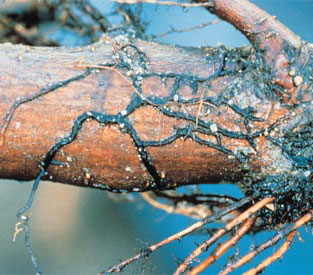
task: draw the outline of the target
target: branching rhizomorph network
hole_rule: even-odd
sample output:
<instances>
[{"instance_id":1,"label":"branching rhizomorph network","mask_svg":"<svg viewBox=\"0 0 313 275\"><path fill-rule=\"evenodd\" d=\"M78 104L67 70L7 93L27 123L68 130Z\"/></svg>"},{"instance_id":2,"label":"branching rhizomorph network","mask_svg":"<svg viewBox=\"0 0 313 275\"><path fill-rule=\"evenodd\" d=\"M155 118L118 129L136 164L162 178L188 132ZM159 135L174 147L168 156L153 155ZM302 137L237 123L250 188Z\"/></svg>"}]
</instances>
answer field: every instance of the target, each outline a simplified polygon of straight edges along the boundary
<instances>
[{"instance_id":1,"label":"branching rhizomorph network","mask_svg":"<svg viewBox=\"0 0 313 275\"><path fill-rule=\"evenodd\" d=\"M249 160L249 154L239 150L235 151L229 149L222 141L222 137L247 141L254 152L259 153L254 139L264 136L283 151L285 156L292 161L294 167L300 171L296 174L270 175L252 182L250 177L244 189L247 195L256 200L261 200L268 197L277 197L275 204L276 208L275 213L266 208L262 208L258 215L262 218L265 226L272 226L285 221L294 221L303 215L307 209L312 209L311 165L312 159L311 149L304 152L303 146L307 148L310 144L303 144L301 140L311 139L311 123L307 123L296 133L292 136L288 133L281 137L273 137L271 133L280 121L272 124L263 129L253 130L253 123L266 120L254 115L257 110L252 106L244 107L233 100L251 79L262 78L264 84L269 77L265 69L261 71L262 61L252 49L237 49L233 50L222 47L213 50L207 56L208 62L217 56L221 62L216 65L215 73L207 78L181 73L155 73L148 70L148 59L145 53L139 50L134 44L128 42L124 45L118 44L114 45L113 62L91 66L82 73L63 81L47 85L36 94L17 100L5 117L0 133L4 135L16 109L21 105L52 92L57 92L59 88L63 87L75 81L79 81L100 70L118 70L121 75L131 83L134 92L127 107L113 115L91 110L82 113L74 122L71 132L52 146L40 162L40 170L36 179L29 199L25 207L21 208L18 213L19 222L25 225L26 236L25 242L37 272L41 273L36 259L30 247L29 238L28 217L24 214L31 208L35 193L42 178L50 165L57 165L61 166L65 164L54 159L57 152L63 147L74 141L86 121L94 120L104 126L116 124L121 132L129 135L138 153L139 158L151 178L150 184L143 188L117 189L102 183L93 183L94 187L114 192L139 192L151 190L161 191L175 188L172 182L161 176L147 152L147 147L159 147L175 142L178 138L190 139L195 142L219 151L236 159L243 165L247 164ZM143 140L135 129L129 117L132 113L144 106L151 106L164 116L174 118L185 121L184 127L173 126L172 134L165 138L157 140ZM195 114L188 113L183 107L190 105L199 105L203 104L206 109L225 106L235 112L242 119L245 129L241 131L233 131L217 124L212 120L204 119L199 112ZM169 79L174 79L173 83L169 89L168 95L163 97L155 95L149 97L142 89L142 81L151 77L158 78L165 82ZM223 93L215 96L206 96L199 92L199 84L209 90L212 80L225 76L233 76L234 80ZM273 85L254 84L252 88L255 98L269 102L277 100ZM190 88L194 97L186 99L180 95L180 89L187 84ZM204 139L203 135L212 137L215 141ZM249 61L253 54L254 62ZM246 204L247 209L252 204ZM251 228L255 220L251 221ZM151 252L150 247L147 251Z\"/></svg>"}]
</instances>

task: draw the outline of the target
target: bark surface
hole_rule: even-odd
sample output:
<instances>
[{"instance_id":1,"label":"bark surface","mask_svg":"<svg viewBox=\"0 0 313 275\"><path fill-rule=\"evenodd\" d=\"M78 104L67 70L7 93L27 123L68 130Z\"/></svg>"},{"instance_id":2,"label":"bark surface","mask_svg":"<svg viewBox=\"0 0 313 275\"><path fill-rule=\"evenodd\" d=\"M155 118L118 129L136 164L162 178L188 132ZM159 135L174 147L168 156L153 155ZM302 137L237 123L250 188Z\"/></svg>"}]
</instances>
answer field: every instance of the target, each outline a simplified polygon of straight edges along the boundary
<instances>
[{"instance_id":1,"label":"bark surface","mask_svg":"<svg viewBox=\"0 0 313 275\"><path fill-rule=\"evenodd\" d=\"M0 177L21 180L33 180L41 169L47 170L44 178L59 182L111 190L112 191L124 190L141 191L153 188L167 189L182 185L228 181L238 184L246 191L256 182L267 182L268 177L281 179L282 175L310 175L311 151L306 151L306 146L300 148L288 137L297 136L301 142L305 138L299 131L310 135L312 70L311 45L300 41L298 37L266 13L244 0L229 2L217 0L208 9L233 24L249 38L253 46L236 49L223 47L199 49L174 47L136 40L123 36L108 38L84 48L50 48L5 44L1 45L1 63L0 116L4 117L1 131ZM49 165L56 160L63 165Z\"/></svg>"},{"instance_id":2,"label":"bark surface","mask_svg":"<svg viewBox=\"0 0 313 275\"><path fill-rule=\"evenodd\" d=\"M1 46L1 92L0 114L8 126L5 132L0 158L0 177L23 180L30 180L35 178L39 170L38 164L52 146L64 137L68 136L75 121L83 112L94 111L116 117L116 121L86 122L74 141L57 152L54 159L64 162L64 166L51 165L45 178L60 182L100 188L107 186L117 189L144 189L156 184L162 189L186 184L219 182L224 180L238 182L247 177L281 173L291 169L292 164L279 147L269 140L268 136L278 135L286 125L294 125L293 121L302 115L304 109L302 105L293 108L283 103L267 83L271 76L263 70L261 59L252 48L230 49L223 47L211 49L187 49L156 44L151 42L131 41L124 37L118 37L107 44L102 42L83 48L39 48L5 44ZM19 105L14 114L8 112L13 104ZM124 117L130 123L132 131L125 124ZM39 97L31 101L34 95Z\"/></svg>"}]
</instances>

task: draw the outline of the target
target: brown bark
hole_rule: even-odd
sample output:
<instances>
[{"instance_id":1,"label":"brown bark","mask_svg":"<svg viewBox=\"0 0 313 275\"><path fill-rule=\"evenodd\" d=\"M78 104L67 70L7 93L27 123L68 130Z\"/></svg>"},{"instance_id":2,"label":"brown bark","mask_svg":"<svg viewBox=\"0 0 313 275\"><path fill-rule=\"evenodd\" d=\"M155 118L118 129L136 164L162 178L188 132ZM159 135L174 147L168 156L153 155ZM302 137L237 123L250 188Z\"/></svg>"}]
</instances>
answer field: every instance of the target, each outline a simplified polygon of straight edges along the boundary
<instances>
[{"instance_id":1,"label":"brown bark","mask_svg":"<svg viewBox=\"0 0 313 275\"><path fill-rule=\"evenodd\" d=\"M69 133L74 122L79 115L90 110L100 111L110 114L115 114L125 109L135 91L128 82L116 72L109 69L100 70L83 79L69 84L36 100L21 105L15 113L5 134L5 141L1 151L0 177L27 180L33 179L39 171L38 162L54 143ZM49 178L56 181L80 184L87 183L86 173L90 174L90 183L106 183L119 188L139 187L145 184L150 178L138 159L138 154L128 134L121 133L117 126L102 126L95 122L90 122L85 124L76 141L66 147L55 157L59 160L64 161L69 165L62 168L56 166L49 169ZM18 57L24 46L2 45L1 100L0 115L4 116L16 99L34 94L43 87L74 76L83 72L86 68L78 68L75 62L82 57L91 64L98 64L100 59L103 63L112 60L112 46L100 44L96 46L96 52L92 52L89 47L82 49L30 48L24 52L22 61ZM167 146L156 148L149 148L148 151L159 173L165 173L166 177L177 183L215 180L222 174L229 178L233 177L230 173L225 173L224 168L228 171L238 170L234 177L238 177L241 169L235 169L238 164L235 160L228 160L227 155L188 140L179 140ZM140 42L138 48L148 53L151 71L159 73L166 71L179 74L188 72L203 78L209 77L216 69L212 61L207 63L204 53ZM141 138L158 140L169 135L174 124L181 125L174 119L168 119L153 107L147 106L135 111L130 118ZM162 87L161 79L153 77L144 83L146 94L150 91L159 96L169 94L170 85ZM191 89L186 87L184 93L186 97L194 97ZM216 60L216 66L220 66L220 61ZM214 155L214 162L210 160ZM187 55L190 61L186 62ZM168 57L167 52L172 53ZM195 106L194 111L199 107Z\"/></svg>"},{"instance_id":2,"label":"brown bark","mask_svg":"<svg viewBox=\"0 0 313 275\"><path fill-rule=\"evenodd\" d=\"M157 147L147 147L147 152L161 178L166 178L170 186L185 184L213 182L224 180L238 181L249 163L250 172L259 172L267 165L272 164L277 160L271 156L271 146L262 135L256 138L256 149L252 148L246 138L247 131L244 125L244 117L234 111L227 105L216 106L210 105L211 114L204 113L207 102L201 104L199 99L207 97L217 98L223 94L225 88L237 78L231 75L218 77L212 83L208 79L224 66L223 71L240 71L240 65L224 61L226 53L221 54L211 50L206 51L176 48L138 41L137 48L148 55L149 67L145 74L170 72L177 77L161 77L155 76L144 78L142 85L144 97L152 96L159 97L169 95L175 79L182 74L199 77L196 95L188 85L181 85L177 93L184 100L197 99L197 104L179 104L173 99L168 100L165 105L174 110L185 111L196 119L199 111L199 122L211 122L211 134L202 134L195 131L190 137L179 138L168 145ZM92 110L114 115L125 110L135 92L130 82L115 69L100 67L84 79L75 81L35 100L20 105L14 114L6 131L0 157L0 177L23 180L31 180L37 175L39 162L52 145L70 133L73 123L80 114ZM54 181L95 187L99 183L104 183L119 189L141 188L153 180L138 158L138 154L129 134L122 133L117 125L103 126L94 121L85 123L76 140L58 152L55 159L66 162L66 167L50 166L46 178ZM102 43L81 49L49 48L27 48L23 46L1 45L1 94L0 113L3 118L16 100L38 93L42 88L85 72L87 64L83 63L78 64L77 60L87 60L89 64L112 62L112 55L119 53L115 41L112 46ZM128 117L141 139L158 141L171 135L176 127L181 127L187 124L195 125L194 121L173 118L163 115L157 104L138 108ZM262 131L287 113L287 109L280 106L278 102L273 106L259 100L251 105L257 104L258 109L255 117L268 117L265 122L255 122L254 132ZM222 145L235 155L228 154L193 141L193 134L218 145L214 134L220 136ZM240 134L246 137L233 139L220 133L220 128ZM241 164L236 155L240 151L246 151L249 161ZM251 82L250 90L238 95L237 104L241 104L239 97L248 96L255 88ZM123 49L132 50L129 45ZM204 86L211 84L209 90ZM244 55L251 50L246 49ZM126 70L120 70L127 75Z\"/></svg>"},{"instance_id":3,"label":"brown bark","mask_svg":"<svg viewBox=\"0 0 313 275\"><path fill-rule=\"evenodd\" d=\"M238 182L248 178L257 179L290 171L292 164L283 153L281 147L270 142L267 136L279 136L304 113L304 106L297 104L311 101L310 93L305 90L309 85L304 75L300 76L299 65L303 69L309 57L309 46L303 45L298 59L294 62L293 73L289 72L291 60L284 68L277 66L267 71L267 66L280 60L280 56L286 47L299 48L299 39L284 27L249 3L243 10L238 10L248 1L240 0L228 2L217 0L211 10L232 23L246 34L255 48L229 49L222 47L211 49L186 49L139 41L127 41L120 37L106 44L102 42L83 48L48 48L1 45L0 57L1 63L0 116L5 118L1 130L3 141L0 157L0 178L27 180L34 179L40 170L39 163L54 144L71 132L71 128L78 116L85 112L94 111L116 116L124 114L133 129L145 145L140 148L134 145L134 133L124 133L125 127L122 121L101 125L95 121L84 123L83 128L72 143L63 147L53 158L65 163L64 167L50 165L45 178L54 181L91 187L136 190L148 189L155 183L161 188L169 188L185 184L220 182L224 180ZM287 96L279 90L279 86L286 87L290 78L293 83L290 87L293 95L286 100L288 106L279 101ZM130 113L125 112L131 106L133 97L140 98L143 102ZM288 73L288 81L276 82L279 72ZM79 78L47 92L62 82L73 77ZM19 105L15 113L8 113L13 103ZM264 62L260 49L265 51L268 64ZM32 101L31 95L46 93ZM148 155L146 162L142 161L143 155L141 149ZM274 30L276 34L270 37L262 37ZM169 137L173 139L167 144L163 144ZM296 84L294 77L302 77ZM303 96L299 102L299 92Z\"/></svg>"}]
</instances>

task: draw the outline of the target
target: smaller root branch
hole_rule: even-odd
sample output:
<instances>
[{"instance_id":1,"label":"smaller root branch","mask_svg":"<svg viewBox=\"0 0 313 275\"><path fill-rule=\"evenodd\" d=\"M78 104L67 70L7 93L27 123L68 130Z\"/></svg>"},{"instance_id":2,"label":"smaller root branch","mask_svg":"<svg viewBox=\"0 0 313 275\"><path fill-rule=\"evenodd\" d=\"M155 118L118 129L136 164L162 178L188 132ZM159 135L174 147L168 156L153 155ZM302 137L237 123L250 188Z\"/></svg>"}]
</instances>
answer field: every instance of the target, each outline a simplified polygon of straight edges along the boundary
<instances>
[{"instance_id":1,"label":"smaller root branch","mask_svg":"<svg viewBox=\"0 0 313 275\"><path fill-rule=\"evenodd\" d=\"M165 211L170 214L178 214L186 216L193 218L204 218L208 216L213 214L212 210L202 205L192 206L187 206L172 205L164 203L159 202L156 198L154 198L151 192L145 192L141 193L141 195L149 204L156 208L161 209Z\"/></svg>"},{"instance_id":2,"label":"smaller root branch","mask_svg":"<svg viewBox=\"0 0 313 275\"><path fill-rule=\"evenodd\" d=\"M111 0L112 2L116 2L122 4L134 4L143 3L148 4L167 5L171 6L190 7L212 7L213 5L214 4L210 2L198 3L181 3L172 1L168 1L150 0Z\"/></svg>"},{"instance_id":3,"label":"smaller root branch","mask_svg":"<svg viewBox=\"0 0 313 275\"><path fill-rule=\"evenodd\" d=\"M207 217L197 222L183 230L163 240L144 249L140 252L132 257L127 259L116 265L110 268L106 271L103 271L97 274L102 274L114 272L119 272L123 270L126 266L139 259L143 257L149 256L149 254L163 246L190 234L195 231L201 228L206 224L217 221L229 213L245 205L251 201L251 198L246 197L228 206L214 214Z\"/></svg>"},{"instance_id":4,"label":"smaller root branch","mask_svg":"<svg viewBox=\"0 0 313 275\"><path fill-rule=\"evenodd\" d=\"M214 250L209 257L202 262L197 266L192 269L189 274L194 275L198 274L203 271L207 268L225 253L226 253L228 249L238 243L238 242L251 228L254 224L256 220L256 216L252 218L248 218L244 224L239 228L231 238L223 243Z\"/></svg>"},{"instance_id":5,"label":"smaller root branch","mask_svg":"<svg viewBox=\"0 0 313 275\"><path fill-rule=\"evenodd\" d=\"M222 228L215 233L210 239L204 242L193 251L184 261L178 268L175 272L176 275L184 273L188 267L191 262L196 258L204 251L205 251L214 243L232 229L236 226L244 221L249 218L255 213L269 203L273 202L276 199L273 197L271 198L265 198L258 202L253 205L237 217L228 223L225 227L226 228Z\"/></svg>"},{"instance_id":6,"label":"smaller root branch","mask_svg":"<svg viewBox=\"0 0 313 275\"><path fill-rule=\"evenodd\" d=\"M283 256L287 251L290 247L293 241L295 235L297 231L293 231L289 233L285 241L279 249L278 251L277 251L272 255L267 258L260 264L256 267L252 269L243 274L248 275L253 275L258 274L271 264Z\"/></svg>"},{"instance_id":7,"label":"smaller root branch","mask_svg":"<svg viewBox=\"0 0 313 275\"><path fill-rule=\"evenodd\" d=\"M273 246L288 234L296 230L303 225L310 221L313 217L313 210L312 210L299 219L294 223L289 225L283 229L280 230L276 235L253 250L239 259L239 260L232 264L228 266L223 270L218 274L220 275L225 275L230 273L242 266L250 261L263 251L268 248ZM271 259L275 259L275 256L274 258Z\"/></svg>"}]
</instances>

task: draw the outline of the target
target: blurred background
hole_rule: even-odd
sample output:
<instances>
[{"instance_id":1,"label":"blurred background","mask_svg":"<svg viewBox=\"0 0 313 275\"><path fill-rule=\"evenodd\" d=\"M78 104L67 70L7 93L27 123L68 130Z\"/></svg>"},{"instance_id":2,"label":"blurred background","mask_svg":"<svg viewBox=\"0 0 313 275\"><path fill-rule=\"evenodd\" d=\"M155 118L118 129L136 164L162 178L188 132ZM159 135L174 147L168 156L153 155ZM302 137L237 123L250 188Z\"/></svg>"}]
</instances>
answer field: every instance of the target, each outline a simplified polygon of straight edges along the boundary
<instances>
[{"instance_id":1,"label":"blurred background","mask_svg":"<svg viewBox=\"0 0 313 275\"><path fill-rule=\"evenodd\" d=\"M192 223L192 219L176 215L170 215L154 208L144 201L139 194L113 196L107 192L48 182L41 182L30 214L31 244L43 272L49 274L93 274L107 268L125 258L131 256L141 248L158 241L184 228ZM210 22L216 18L201 8L184 8L143 4L141 16L147 21L147 33L154 36L160 42L185 46L214 46L220 43L230 46L240 46L249 44L247 40L229 24L222 22L192 31L158 36L163 33L175 29L183 29ZM24 233L19 234L15 243L12 240L17 210L26 204L33 182L19 182L0 179L0 274L21 274L34 273L34 269L24 244ZM263 1L252 1L280 20L306 41L313 42L313 0L265 0ZM189 236L154 253L147 259L139 262L125 269L125 274L169 274L175 270L177 260L184 259L195 247L195 243L201 243L206 237L199 235ZM303 241L297 238L289 252L279 261L270 266L264 274L312 274L313 239L310 227L299 231ZM47 33L51 41L57 41L61 44L71 46L89 44L88 39L55 25L47 20L41 31ZM237 256L246 252L252 247L272 236L275 232L267 232L244 238L238 247L233 248L228 254ZM0 2L0 14L27 10L32 3L41 1L12 0ZM239 190L234 186L222 185L204 185L200 187L204 193L223 193L238 197L242 196ZM115 4L105 0L92 0L91 2L102 14L110 14ZM215 274L227 262L225 257L204 274ZM249 265L237 272L239 274L255 265L267 255L273 253L272 248ZM109 20L118 22L118 16L112 15ZM74 1L68 0L70 4L75 5Z\"/></svg>"}]
</instances>

